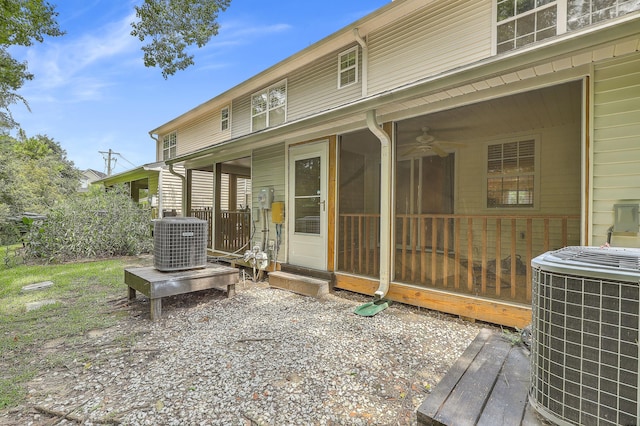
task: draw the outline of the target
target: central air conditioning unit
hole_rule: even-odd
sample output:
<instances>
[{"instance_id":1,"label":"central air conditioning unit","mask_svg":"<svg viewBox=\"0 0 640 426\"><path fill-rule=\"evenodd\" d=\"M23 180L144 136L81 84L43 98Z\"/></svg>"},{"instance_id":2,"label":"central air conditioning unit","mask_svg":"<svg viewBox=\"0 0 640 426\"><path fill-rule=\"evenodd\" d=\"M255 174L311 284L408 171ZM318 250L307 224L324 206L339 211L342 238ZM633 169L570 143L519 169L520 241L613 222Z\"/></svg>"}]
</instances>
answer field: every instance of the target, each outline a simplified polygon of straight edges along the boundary
<instances>
[{"instance_id":1,"label":"central air conditioning unit","mask_svg":"<svg viewBox=\"0 0 640 426\"><path fill-rule=\"evenodd\" d=\"M636 425L640 416L639 393L640 261L640 249L581 247L567 247L556 251L548 252L532 260L533 274L533 312L531 358L531 387L529 397L531 404L542 416L559 425Z\"/></svg>"},{"instance_id":2,"label":"central air conditioning unit","mask_svg":"<svg viewBox=\"0 0 640 426\"><path fill-rule=\"evenodd\" d=\"M169 217L154 221L154 267L160 271L172 271L202 268L206 267L207 256L208 221L190 217Z\"/></svg>"}]
</instances>

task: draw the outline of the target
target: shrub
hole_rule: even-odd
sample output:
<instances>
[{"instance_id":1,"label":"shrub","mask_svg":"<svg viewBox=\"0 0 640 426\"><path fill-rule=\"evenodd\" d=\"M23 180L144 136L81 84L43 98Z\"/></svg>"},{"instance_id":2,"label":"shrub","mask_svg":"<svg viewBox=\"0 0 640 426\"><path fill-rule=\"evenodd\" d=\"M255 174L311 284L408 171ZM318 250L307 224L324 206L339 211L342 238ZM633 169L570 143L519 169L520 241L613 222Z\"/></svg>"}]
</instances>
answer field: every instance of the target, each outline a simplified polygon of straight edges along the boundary
<instances>
[{"instance_id":1,"label":"shrub","mask_svg":"<svg viewBox=\"0 0 640 426\"><path fill-rule=\"evenodd\" d=\"M135 255L150 251L152 247L150 217L150 211L133 202L124 186L120 186L106 191L93 191L87 194L78 194L55 206L49 211L46 219L40 223L34 222L27 236L27 254L31 257L44 259L48 261L65 261L89 258L125 255Z\"/></svg>"}]
</instances>

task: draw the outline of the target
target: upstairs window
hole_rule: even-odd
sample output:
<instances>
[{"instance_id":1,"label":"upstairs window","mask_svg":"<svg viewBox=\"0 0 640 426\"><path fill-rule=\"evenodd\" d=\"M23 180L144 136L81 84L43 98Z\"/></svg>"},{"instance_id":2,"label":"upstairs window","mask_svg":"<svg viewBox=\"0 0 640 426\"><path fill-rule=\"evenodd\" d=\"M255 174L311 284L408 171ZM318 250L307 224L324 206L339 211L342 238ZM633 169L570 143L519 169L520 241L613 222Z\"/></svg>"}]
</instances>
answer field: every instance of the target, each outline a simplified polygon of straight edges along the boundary
<instances>
[{"instance_id":1,"label":"upstairs window","mask_svg":"<svg viewBox=\"0 0 640 426\"><path fill-rule=\"evenodd\" d=\"M162 159L167 160L175 157L176 153L177 139L176 133L175 131L169 134L168 134L163 137L163 142Z\"/></svg>"},{"instance_id":2,"label":"upstairs window","mask_svg":"<svg viewBox=\"0 0 640 426\"><path fill-rule=\"evenodd\" d=\"M557 34L557 2L548 0L497 0L497 53L504 52L551 37Z\"/></svg>"},{"instance_id":3,"label":"upstairs window","mask_svg":"<svg viewBox=\"0 0 640 426\"><path fill-rule=\"evenodd\" d=\"M221 110L221 131L225 131L229 129L230 125L230 118L229 107L226 107Z\"/></svg>"},{"instance_id":4,"label":"upstairs window","mask_svg":"<svg viewBox=\"0 0 640 426\"><path fill-rule=\"evenodd\" d=\"M286 121L287 89L286 79L259 92L252 95L251 100L252 131L255 131L279 125Z\"/></svg>"},{"instance_id":5,"label":"upstairs window","mask_svg":"<svg viewBox=\"0 0 640 426\"><path fill-rule=\"evenodd\" d=\"M496 52L500 53L515 49L569 31L580 29L593 24L618 17L640 9L640 1L636 0L496 0Z\"/></svg>"},{"instance_id":6,"label":"upstairs window","mask_svg":"<svg viewBox=\"0 0 640 426\"><path fill-rule=\"evenodd\" d=\"M338 89L355 83L358 81L358 51L357 46L339 54L338 67Z\"/></svg>"},{"instance_id":7,"label":"upstairs window","mask_svg":"<svg viewBox=\"0 0 640 426\"><path fill-rule=\"evenodd\" d=\"M568 31L582 28L595 23L621 16L636 10L640 10L640 1L634 0L567 0L567 27Z\"/></svg>"},{"instance_id":8,"label":"upstairs window","mask_svg":"<svg viewBox=\"0 0 640 426\"><path fill-rule=\"evenodd\" d=\"M534 138L516 141L489 145L487 153L487 208L511 208L534 207L536 167L536 142Z\"/></svg>"}]
</instances>

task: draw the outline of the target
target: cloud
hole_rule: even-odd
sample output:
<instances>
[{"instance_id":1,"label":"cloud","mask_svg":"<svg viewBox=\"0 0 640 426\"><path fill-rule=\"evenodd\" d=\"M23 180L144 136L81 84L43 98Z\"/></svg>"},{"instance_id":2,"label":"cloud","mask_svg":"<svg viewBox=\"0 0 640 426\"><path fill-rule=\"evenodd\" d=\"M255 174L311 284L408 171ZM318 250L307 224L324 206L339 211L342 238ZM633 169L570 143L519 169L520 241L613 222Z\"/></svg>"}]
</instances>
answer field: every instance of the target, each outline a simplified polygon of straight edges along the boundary
<instances>
[{"instance_id":1,"label":"cloud","mask_svg":"<svg viewBox=\"0 0 640 426\"><path fill-rule=\"evenodd\" d=\"M117 21L110 23L74 38L71 33L54 40L48 40L42 44L29 48L26 53L29 70L35 75L35 79L24 87L36 96L42 98L47 92L65 90L65 101L70 102L98 99L102 96L105 87L111 86L111 76L124 63L131 63L128 58L136 53L139 45L136 39L130 35L130 23L135 16L131 14Z\"/></svg>"}]
</instances>

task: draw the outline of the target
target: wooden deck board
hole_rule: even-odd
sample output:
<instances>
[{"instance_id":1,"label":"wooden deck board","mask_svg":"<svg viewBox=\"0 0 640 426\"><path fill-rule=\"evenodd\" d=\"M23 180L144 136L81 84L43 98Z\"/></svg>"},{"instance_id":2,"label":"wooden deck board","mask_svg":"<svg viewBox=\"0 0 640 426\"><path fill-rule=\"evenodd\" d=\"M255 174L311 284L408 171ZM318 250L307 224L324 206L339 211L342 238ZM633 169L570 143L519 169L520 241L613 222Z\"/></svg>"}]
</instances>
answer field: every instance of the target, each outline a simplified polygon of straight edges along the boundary
<instances>
[{"instance_id":1,"label":"wooden deck board","mask_svg":"<svg viewBox=\"0 0 640 426\"><path fill-rule=\"evenodd\" d=\"M514 345L500 333L483 329L434 389L419 408L417 414L418 425L485 425L489 426L508 425L537 425L548 424L537 415L528 402L529 376L530 369L528 351L519 345Z\"/></svg>"},{"instance_id":2,"label":"wooden deck board","mask_svg":"<svg viewBox=\"0 0 640 426\"><path fill-rule=\"evenodd\" d=\"M525 409L528 404L528 395L530 378L529 373L530 369L528 356L520 346L510 348L509 352L493 389L485 407L477 424L482 426L507 425L514 425L521 424L524 414Z\"/></svg>"}]
</instances>

